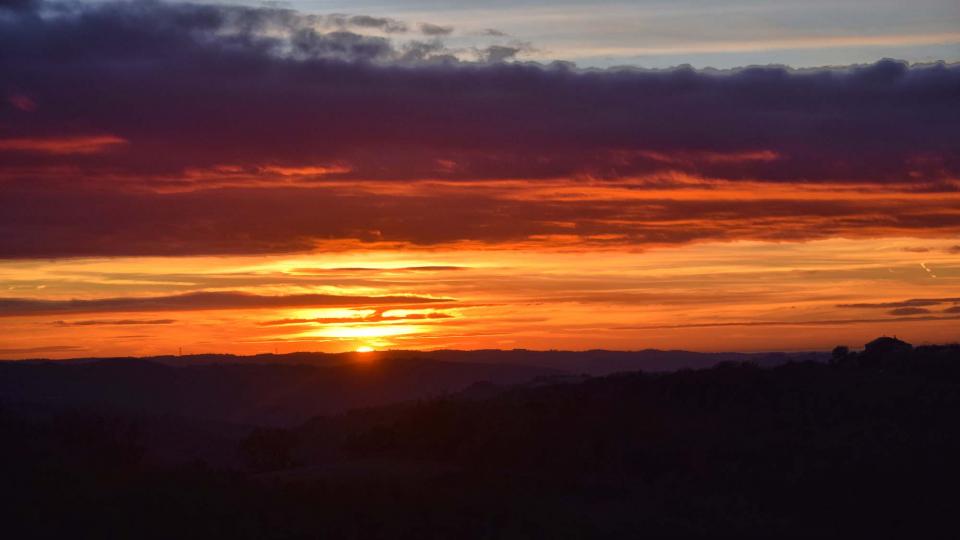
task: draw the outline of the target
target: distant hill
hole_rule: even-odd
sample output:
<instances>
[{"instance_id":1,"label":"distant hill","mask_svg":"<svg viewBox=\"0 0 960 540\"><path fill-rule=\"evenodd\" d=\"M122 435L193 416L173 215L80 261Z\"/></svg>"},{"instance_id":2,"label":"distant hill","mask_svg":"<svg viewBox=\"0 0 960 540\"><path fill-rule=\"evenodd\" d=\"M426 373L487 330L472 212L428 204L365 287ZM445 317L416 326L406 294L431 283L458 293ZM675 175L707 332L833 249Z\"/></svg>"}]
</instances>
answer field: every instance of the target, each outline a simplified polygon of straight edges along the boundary
<instances>
[{"instance_id":1,"label":"distant hill","mask_svg":"<svg viewBox=\"0 0 960 540\"><path fill-rule=\"evenodd\" d=\"M261 363L241 360L224 363L183 363L177 366L144 359L106 359L102 360L0 363L0 402L28 403L78 407L97 410L141 414L173 415L214 421L259 425L293 425L316 415L337 413L345 410L459 392L478 380L500 385L509 385L560 374L559 370L541 367L495 363L484 364L416 359L384 359L367 363L331 363L325 367L326 357L315 365L296 363Z\"/></svg>"},{"instance_id":2,"label":"distant hill","mask_svg":"<svg viewBox=\"0 0 960 540\"><path fill-rule=\"evenodd\" d=\"M437 396L465 391L477 392L476 382L490 385L487 394L499 387L538 380L549 381L561 376L598 376L624 371L659 372L710 367L723 362L749 362L764 366L780 365L788 361L827 360L827 353L783 354L707 353L649 350L627 352L598 350L578 352L513 350L447 351L386 351L367 353L299 353L244 356L212 354L139 358L84 358L61 360L0 361L0 401L90 408L139 414L179 415L211 421L261 425L292 425L322 414L332 414L355 408Z\"/></svg>"},{"instance_id":3,"label":"distant hill","mask_svg":"<svg viewBox=\"0 0 960 540\"><path fill-rule=\"evenodd\" d=\"M291 427L319 415L334 415L351 409L455 395L463 399L487 399L516 386L535 387L573 381L617 371L664 371L683 368L709 367L723 361L751 361L763 365L775 365L794 358L822 359L825 354L791 355L711 354L654 350L631 352L597 351L575 352L510 350L506 351L393 351L333 354L315 353L266 354L250 356L212 354L139 358L89 358L0 362L0 406L24 416L45 418L72 412L122 418L137 425L150 460L175 463L199 458L214 464L237 464L236 444L255 426Z\"/></svg>"},{"instance_id":4,"label":"distant hill","mask_svg":"<svg viewBox=\"0 0 960 540\"><path fill-rule=\"evenodd\" d=\"M404 360L412 359L471 364L506 364L518 366L531 366L563 371L575 374L604 375L617 372L640 370L654 372L708 368L723 362L749 362L768 367L792 361L826 361L831 354L824 352L785 353L781 352L759 353L742 353L732 352L706 353L676 350L649 349L634 351L589 350L585 351L538 351L522 349L504 350L445 350L423 351L392 350L367 353L337 353L303 352L241 356L228 354L199 354L178 356L172 355L148 357L80 358L51 361L60 363L85 364L107 361L137 360L177 367L216 364L243 365L304 365L326 367L354 364L358 362ZM32 359L17 362L46 362L52 360Z\"/></svg>"}]
</instances>

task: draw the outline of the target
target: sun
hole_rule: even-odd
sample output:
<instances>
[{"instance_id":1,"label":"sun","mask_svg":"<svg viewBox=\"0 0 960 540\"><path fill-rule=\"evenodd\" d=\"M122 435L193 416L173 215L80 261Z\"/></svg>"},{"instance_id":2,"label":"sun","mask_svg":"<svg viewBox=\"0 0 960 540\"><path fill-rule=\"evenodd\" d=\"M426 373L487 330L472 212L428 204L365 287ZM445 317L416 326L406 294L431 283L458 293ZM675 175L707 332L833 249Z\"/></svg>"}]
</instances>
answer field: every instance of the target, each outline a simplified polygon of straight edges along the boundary
<instances>
[{"instance_id":1,"label":"sun","mask_svg":"<svg viewBox=\"0 0 960 540\"><path fill-rule=\"evenodd\" d=\"M375 348L368 346L364 345L357 348L356 347L356 352L361 353L366 353L373 352Z\"/></svg>"}]
</instances>

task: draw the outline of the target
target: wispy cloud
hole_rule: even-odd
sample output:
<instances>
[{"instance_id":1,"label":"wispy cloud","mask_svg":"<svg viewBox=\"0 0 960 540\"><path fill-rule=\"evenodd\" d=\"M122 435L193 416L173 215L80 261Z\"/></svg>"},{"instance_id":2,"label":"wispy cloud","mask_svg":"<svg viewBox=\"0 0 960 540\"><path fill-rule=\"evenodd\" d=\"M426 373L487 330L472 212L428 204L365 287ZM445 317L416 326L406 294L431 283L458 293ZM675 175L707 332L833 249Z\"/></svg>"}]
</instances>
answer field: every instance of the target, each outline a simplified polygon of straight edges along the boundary
<instances>
[{"instance_id":1,"label":"wispy cloud","mask_svg":"<svg viewBox=\"0 0 960 540\"><path fill-rule=\"evenodd\" d=\"M7 356L14 355L49 354L78 353L87 349L84 347L68 345L53 345L51 346L30 347L18 348L0 348L0 355L5 355Z\"/></svg>"},{"instance_id":2,"label":"wispy cloud","mask_svg":"<svg viewBox=\"0 0 960 540\"><path fill-rule=\"evenodd\" d=\"M94 135L90 136L51 137L43 138L0 138L0 152L21 152L60 155L83 154L94 154L107 151L118 146L129 143L125 139L110 135Z\"/></svg>"},{"instance_id":3,"label":"wispy cloud","mask_svg":"<svg viewBox=\"0 0 960 540\"><path fill-rule=\"evenodd\" d=\"M442 272L466 270L470 268L458 266L426 265L428 266L394 267L344 267L322 268L296 268L290 271L294 273L315 274L327 274L332 273L336 274L351 273L379 273Z\"/></svg>"},{"instance_id":4,"label":"wispy cloud","mask_svg":"<svg viewBox=\"0 0 960 540\"><path fill-rule=\"evenodd\" d=\"M838 48L931 45L960 43L960 31L926 34L864 35L796 37L773 39L739 40L718 40L636 47L628 46L587 46L556 51L556 53L572 59L601 55L625 57L647 56L731 53L743 53L778 50L800 50Z\"/></svg>"},{"instance_id":5,"label":"wispy cloud","mask_svg":"<svg viewBox=\"0 0 960 540\"><path fill-rule=\"evenodd\" d=\"M870 324L875 323L898 323L960 320L960 316L940 316L931 315L927 316L879 318L810 320L802 321L748 321L678 324L620 327L620 329L646 330L669 329L702 328L745 327L769 327L773 326L798 327L836 326Z\"/></svg>"},{"instance_id":6,"label":"wispy cloud","mask_svg":"<svg viewBox=\"0 0 960 540\"><path fill-rule=\"evenodd\" d=\"M54 321L52 324L59 327L106 326L150 325L162 325L173 324L177 320L169 319L98 319L94 320L62 321L64 320Z\"/></svg>"},{"instance_id":7,"label":"wispy cloud","mask_svg":"<svg viewBox=\"0 0 960 540\"><path fill-rule=\"evenodd\" d=\"M61 300L49 300L14 298L0 298L0 317L31 316L77 313L108 313L186 311L236 309L254 309L288 307L322 307L335 306L372 307L396 304L409 305L451 301L443 299L413 296L346 296L310 294L267 296L238 292L196 292L187 294L149 297L124 297L93 299Z\"/></svg>"},{"instance_id":8,"label":"wispy cloud","mask_svg":"<svg viewBox=\"0 0 960 540\"><path fill-rule=\"evenodd\" d=\"M839 304L836 307L843 308L878 308L882 309L893 308L913 308L933 306L949 303L960 303L960 297L946 297L944 298L921 298L898 301L871 303Z\"/></svg>"},{"instance_id":9,"label":"wispy cloud","mask_svg":"<svg viewBox=\"0 0 960 540\"><path fill-rule=\"evenodd\" d=\"M410 321L424 321L454 318L449 314L441 312L417 313L407 313L400 315L391 315L381 310L376 310L375 313L353 317L330 317L287 319L264 321L258 324L265 326L274 326L298 324L317 324L322 325L339 324L392 323Z\"/></svg>"},{"instance_id":10,"label":"wispy cloud","mask_svg":"<svg viewBox=\"0 0 960 540\"><path fill-rule=\"evenodd\" d=\"M454 30L454 28L450 26L444 26L427 23L421 23L419 26L421 32L426 35L431 36L443 36L450 35Z\"/></svg>"}]
</instances>

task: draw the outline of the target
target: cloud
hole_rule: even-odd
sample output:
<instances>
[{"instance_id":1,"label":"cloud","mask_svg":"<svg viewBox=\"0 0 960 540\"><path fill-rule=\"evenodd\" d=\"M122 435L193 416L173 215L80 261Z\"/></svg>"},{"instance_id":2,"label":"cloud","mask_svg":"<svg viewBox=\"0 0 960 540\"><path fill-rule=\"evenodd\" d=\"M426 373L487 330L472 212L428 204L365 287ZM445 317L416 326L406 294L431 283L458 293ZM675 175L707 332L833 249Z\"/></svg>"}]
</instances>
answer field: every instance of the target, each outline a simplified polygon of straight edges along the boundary
<instances>
[{"instance_id":1,"label":"cloud","mask_svg":"<svg viewBox=\"0 0 960 540\"><path fill-rule=\"evenodd\" d=\"M913 299L891 302L869 303L841 304L835 306L841 308L880 308L884 309L891 308L916 308L940 305L947 303L960 303L960 297L948 297L944 298L927 298Z\"/></svg>"},{"instance_id":2,"label":"cloud","mask_svg":"<svg viewBox=\"0 0 960 540\"><path fill-rule=\"evenodd\" d=\"M449 62L456 60L448 50L442 41L436 38L429 41L412 41L405 43L400 49L403 54L399 57L400 61L417 63L433 60L441 60Z\"/></svg>"},{"instance_id":3,"label":"cloud","mask_svg":"<svg viewBox=\"0 0 960 540\"><path fill-rule=\"evenodd\" d=\"M22 152L57 155L80 154L93 154L107 151L119 145L127 144L127 140L111 135L95 135L93 136L53 137L45 138L0 138L0 153L9 152Z\"/></svg>"},{"instance_id":4,"label":"cloud","mask_svg":"<svg viewBox=\"0 0 960 540\"><path fill-rule=\"evenodd\" d=\"M530 44L494 45L480 51L451 49L440 39L394 41L403 28L399 20L355 15L310 15L287 9L136 1L112 3L23 3L0 18L0 88L37 105L30 114L14 106L0 107L0 258L281 253L361 245L434 246L444 244L622 247L642 248L702 241L766 240L787 241L891 235L942 237L960 232L952 190L960 189L960 110L955 105L960 65L911 65L889 60L870 65L801 70L772 66L723 71L617 69L583 70L562 62L545 65L512 60ZM781 191L764 198L708 195L742 188L761 193L766 185ZM802 191L810 187L863 190L828 199ZM556 187L560 182L566 198L538 193L537 185ZM640 199L633 194L672 187L679 191ZM445 189L415 189L426 182L447 182ZM682 194L684 182L698 185L699 195ZM870 196L889 191L903 195L899 199ZM476 52L481 61L459 60ZM926 196L939 189L943 201Z\"/></svg>"},{"instance_id":5,"label":"cloud","mask_svg":"<svg viewBox=\"0 0 960 540\"><path fill-rule=\"evenodd\" d=\"M147 319L145 320L135 319L105 320L101 320L57 321L52 322L53 326L63 327L86 326L112 326L116 325L120 326L135 325L165 325L177 322L172 319Z\"/></svg>"},{"instance_id":6,"label":"cloud","mask_svg":"<svg viewBox=\"0 0 960 540\"><path fill-rule=\"evenodd\" d=\"M368 267L348 267L326 268L297 268L292 270L293 273L322 274L332 273L336 274L343 273L393 273L400 272L404 273L413 272L440 272L466 270L470 268L462 266L435 266L390 267L386 268Z\"/></svg>"},{"instance_id":7,"label":"cloud","mask_svg":"<svg viewBox=\"0 0 960 540\"><path fill-rule=\"evenodd\" d=\"M83 313L110 313L184 311L297 307L304 308L338 306L365 307L384 306L398 304L409 305L451 301L446 299L412 296L344 296L317 294L307 294L276 296L265 296L239 292L194 292L185 294L148 297L124 297L93 299L59 300L46 300L19 298L0 298L0 317L15 317Z\"/></svg>"},{"instance_id":8,"label":"cloud","mask_svg":"<svg viewBox=\"0 0 960 540\"><path fill-rule=\"evenodd\" d=\"M12 11L34 9L37 3L35 0L0 0L0 10L8 10Z\"/></svg>"},{"instance_id":9,"label":"cloud","mask_svg":"<svg viewBox=\"0 0 960 540\"><path fill-rule=\"evenodd\" d=\"M437 40L396 43L387 38L353 32L349 29L379 20L352 17L325 33L328 20L283 9L151 2L51 4L57 9L16 11L0 20L0 88L13 88L43 106L30 115L4 108L4 134L12 138L66 137L108 132L131 142L119 151L101 156L22 156L6 161L6 174L32 167L64 167L96 177L106 171L140 177L143 182L182 175L184 171L223 165L296 167L338 162L349 168L340 178L404 180L439 177L468 179L588 177L618 179L672 170L712 178L777 182L909 182L920 187L952 181L960 175L960 144L954 134L960 118L955 102L960 66L937 64L916 67L889 60L870 65L803 70L772 66L723 71L680 68L659 71L636 69L580 70L570 65L505 62L523 49L520 45L496 45L483 50L481 63L456 59L459 53ZM717 156L769 155L774 159L717 159ZM456 166L438 169L438 159Z\"/></svg>"},{"instance_id":10,"label":"cloud","mask_svg":"<svg viewBox=\"0 0 960 540\"><path fill-rule=\"evenodd\" d=\"M450 34L453 32L454 28L450 26L443 26L427 23L421 23L419 27L421 32L425 35L432 36L445 36Z\"/></svg>"},{"instance_id":11,"label":"cloud","mask_svg":"<svg viewBox=\"0 0 960 540\"><path fill-rule=\"evenodd\" d=\"M482 62L491 63L499 63L515 59L518 54L531 51L533 47L521 45L512 46L496 45L491 45L477 51Z\"/></svg>"},{"instance_id":12,"label":"cloud","mask_svg":"<svg viewBox=\"0 0 960 540\"><path fill-rule=\"evenodd\" d=\"M902 307L900 308L894 309L888 312L890 315L899 316L906 316L913 315L928 314L932 312L928 309L915 307Z\"/></svg>"},{"instance_id":13,"label":"cloud","mask_svg":"<svg viewBox=\"0 0 960 540\"><path fill-rule=\"evenodd\" d=\"M792 327L843 326L848 325L903 322L947 321L960 320L960 316L930 316L923 316L859 319L851 319L792 321L752 321L684 324L617 327L618 330L651 330L674 329L701 328L746 327L756 327L779 326Z\"/></svg>"},{"instance_id":14,"label":"cloud","mask_svg":"<svg viewBox=\"0 0 960 540\"><path fill-rule=\"evenodd\" d=\"M23 348L0 348L0 355L16 355L37 354L52 353L77 352L87 350L85 347L65 345L56 345L52 346L48 346Z\"/></svg>"},{"instance_id":15,"label":"cloud","mask_svg":"<svg viewBox=\"0 0 960 540\"><path fill-rule=\"evenodd\" d=\"M28 96L22 94L12 93L7 98L8 103L15 108L23 112L32 112L36 110L37 106L36 102L34 101Z\"/></svg>"},{"instance_id":16,"label":"cloud","mask_svg":"<svg viewBox=\"0 0 960 540\"><path fill-rule=\"evenodd\" d=\"M312 30L301 30L291 36L289 42L293 56L306 59L323 58L370 61L388 58L392 55L393 49L389 41L383 38L367 36L348 32L334 32L322 34Z\"/></svg>"},{"instance_id":17,"label":"cloud","mask_svg":"<svg viewBox=\"0 0 960 540\"><path fill-rule=\"evenodd\" d=\"M265 326L273 326L299 324L318 324L322 325L333 324L359 324L389 322L418 321L446 319L450 319L454 316L442 312L420 313L413 313L397 316L385 315L383 310L378 310L374 313L366 316L352 317L302 318L273 320L261 322L260 325Z\"/></svg>"},{"instance_id":18,"label":"cloud","mask_svg":"<svg viewBox=\"0 0 960 540\"><path fill-rule=\"evenodd\" d=\"M8 183L0 193L0 259L99 256L258 254L355 248L436 246L470 242L476 247L624 247L643 248L709 241L758 240L773 241L802 241L842 236L857 238L891 235L950 235L960 233L960 216L954 212L955 198L828 199L776 198L743 199L718 189L691 198L682 191L642 198L631 196L631 190L603 191L595 198L553 199L532 187L506 193L484 187L453 189L426 189L409 193L373 193L361 187L257 188L228 188L166 193L94 188L57 183Z\"/></svg>"},{"instance_id":19,"label":"cloud","mask_svg":"<svg viewBox=\"0 0 960 540\"><path fill-rule=\"evenodd\" d=\"M383 17L374 17L365 15L343 16L335 16L329 16L334 19L342 26L353 26L363 28L376 28L388 33L402 33L408 31L408 26L403 22L395 19Z\"/></svg>"}]
</instances>

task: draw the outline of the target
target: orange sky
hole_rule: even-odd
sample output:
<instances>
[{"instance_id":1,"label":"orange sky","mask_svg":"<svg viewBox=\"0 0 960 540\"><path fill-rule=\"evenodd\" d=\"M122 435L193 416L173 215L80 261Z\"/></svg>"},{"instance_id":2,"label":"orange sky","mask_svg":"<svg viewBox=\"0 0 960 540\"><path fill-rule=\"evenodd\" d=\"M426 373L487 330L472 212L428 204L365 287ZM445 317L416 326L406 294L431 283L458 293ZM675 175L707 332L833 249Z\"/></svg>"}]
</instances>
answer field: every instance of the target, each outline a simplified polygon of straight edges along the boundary
<instances>
[{"instance_id":1,"label":"orange sky","mask_svg":"<svg viewBox=\"0 0 960 540\"><path fill-rule=\"evenodd\" d=\"M327 307L266 307L225 309L97 307L77 307L58 313L6 317L0 348L4 357L66 357L82 355L169 354L182 347L185 352L345 351L361 347L417 349L453 348L612 349L673 348L708 351L826 349L839 343L860 344L879 334L895 334L917 343L956 340L960 301L960 267L955 240L902 238L834 239L797 243L758 242L706 243L639 251L604 249L454 248L320 252L291 256L85 259L4 263L0 271L8 296L49 300L180 295L197 291L229 291L268 296L315 294L365 298ZM839 307L844 305L898 303L913 299L931 299L900 315L893 306ZM410 303L395 297L411 295Z\"/></svg>"},{"instance_id":2,"label":"orange sky","mask_svg":"<svg viewBox=\"0 0 960 540\"><path fill-rule=\"evenodd\" d=\"M960 64L915 55L958 40L941 16L877 31L810 31L761 22L797 16L793 4L773 2L732 27L704 17L702 3L658 8L643 16L625 4L583 26L596 7L571 4L553 19L528 5L520 26L558 46L554 52L487 24L511 21L386 3L368 9L398 9L396 16L306 12L274 6L169 2L60 2L49 0L0 7L0 358L267 352L458 348L607 349L675 348L702 351L808 350L860 345L882 333L919 343L956 341L960 335ZM839 65L825 50L896 47L925 64L872 57L868 64ZM631 28L660 10L676 21L671 34L704 38L641 40ZM614 58L686 58L702 67L706 53L732 69L608 64ZM858 9L821 15L824 23L862 18ZM757 51L784 56L742 69L729 61L752 62ZM559 20L576 36L549 39ZM585 68L562 60L595 57Z\"/></svg>"},{"instance_id":3,"label":"orange sky","mask_svg":"<svg viewBox=\"0 0 960 540\"><path fill-rule=\"evenodd\" d=\"M593 179L364 181L323 179L332 169L320 166L301 168L220 166L183 175L190 181L174 189L150 187L146 195L157 199L245 194L215 211L238 219L252 243L260 234L267 242L267 253L152 256L120 253L114 256L20 257L0 262L0 313L6 330L0 340L1 358L101 356L216 352L239 353L381 349L638 349L649 348L718 351L824 350L838 344L857 346L881 334L894 334L918 344L956 341L960 324L960 193L915 190L910 183L774 183L710 179L678 172L612 180ZM78 239L111 249L163 252L194 246L213 250L228 231L204 232L204 218L186 214L191 226L174 238L138 221ZM244 215L243 204L259 209L269 195L283 202L311 197L307 217L351 203L361 215L338 214L332 239L301 231L297 215L270 211L257 218ZM664 161L708 159L712 162L777 159L769 153L660 157ZM144 193L136 179L116 178L114 192Z\"/></svg>"}]
</instances>

